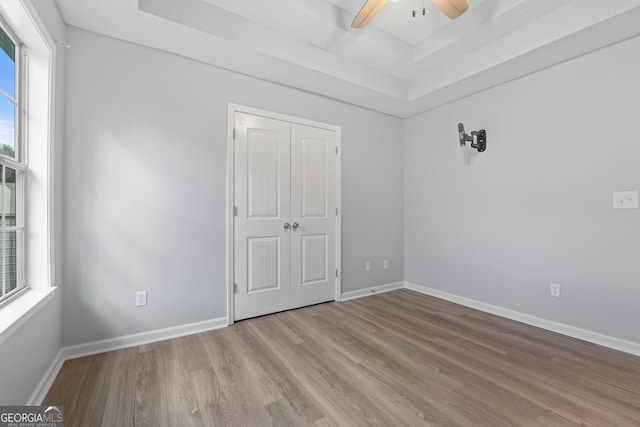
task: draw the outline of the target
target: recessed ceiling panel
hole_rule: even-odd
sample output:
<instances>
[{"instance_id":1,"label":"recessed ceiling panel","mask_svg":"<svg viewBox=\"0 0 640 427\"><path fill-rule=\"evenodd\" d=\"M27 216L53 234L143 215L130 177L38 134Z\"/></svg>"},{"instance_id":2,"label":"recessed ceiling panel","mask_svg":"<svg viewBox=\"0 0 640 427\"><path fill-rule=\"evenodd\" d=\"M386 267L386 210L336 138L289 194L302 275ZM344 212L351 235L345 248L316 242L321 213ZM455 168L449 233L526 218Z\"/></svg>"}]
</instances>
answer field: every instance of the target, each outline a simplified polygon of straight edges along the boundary
<instances>
[{"instance_id":1,"label":"recessed ceiling panel","mask_svg":"<svg viewBox=\"0 0 640 427\"><path fill-rule=\"evenodd\" d=\"M66 24L109 36L174 53L224 68L397 116L406 117L630 37L640 34L640 0L611 1L593 0L468 0L469 10L456 20L451 20L441 13L430 0L400 0L388 3L366 28L357 31L349 26L365 0L109 0L55 0ZM412 17L414 6L418 16Z\"/></svg>"}]
</instances>

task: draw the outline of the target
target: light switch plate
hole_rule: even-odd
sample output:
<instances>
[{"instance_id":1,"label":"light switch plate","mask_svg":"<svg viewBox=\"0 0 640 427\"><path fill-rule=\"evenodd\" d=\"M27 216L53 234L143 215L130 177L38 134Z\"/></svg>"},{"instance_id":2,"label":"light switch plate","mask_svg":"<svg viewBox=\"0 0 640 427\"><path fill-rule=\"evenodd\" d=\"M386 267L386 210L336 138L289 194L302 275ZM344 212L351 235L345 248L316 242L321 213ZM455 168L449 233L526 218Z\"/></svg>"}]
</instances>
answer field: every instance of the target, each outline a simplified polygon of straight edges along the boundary
<instances>
[{"instance_id":1,"label":"light switch plate","mask_svg":"<svg viewBox=\"0 0 640 427\"><path fill-rule=\"evenodd\" d=\"M626 191L622 192L613 192L613 205L614 209L638 209L639 207L638 191Z\"/></svg>"}]
</instances>

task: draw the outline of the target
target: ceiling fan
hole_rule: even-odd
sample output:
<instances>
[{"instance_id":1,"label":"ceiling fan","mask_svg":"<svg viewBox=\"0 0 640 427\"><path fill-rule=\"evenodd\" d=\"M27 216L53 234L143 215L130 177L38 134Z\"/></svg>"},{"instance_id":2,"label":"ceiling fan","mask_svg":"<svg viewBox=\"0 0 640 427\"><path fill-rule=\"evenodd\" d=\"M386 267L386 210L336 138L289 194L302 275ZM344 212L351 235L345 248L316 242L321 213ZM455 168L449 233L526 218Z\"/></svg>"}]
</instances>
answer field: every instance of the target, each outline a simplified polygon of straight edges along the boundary
<instances>
[{"instance_id":1,"label":"ceiling fan","mask_svg":"<svg viewBox=\"0 0 640 427\"><path fill-rule=\"evenodd\" d=\"M367 0L355 18L352 24L352 28L360 29L365 27L377 14L385 5L388 0ZM456 19L469 9L466 0L433 0L433 2L438 8L442 12L451 19Z\"/></svg>"}]
</instances>

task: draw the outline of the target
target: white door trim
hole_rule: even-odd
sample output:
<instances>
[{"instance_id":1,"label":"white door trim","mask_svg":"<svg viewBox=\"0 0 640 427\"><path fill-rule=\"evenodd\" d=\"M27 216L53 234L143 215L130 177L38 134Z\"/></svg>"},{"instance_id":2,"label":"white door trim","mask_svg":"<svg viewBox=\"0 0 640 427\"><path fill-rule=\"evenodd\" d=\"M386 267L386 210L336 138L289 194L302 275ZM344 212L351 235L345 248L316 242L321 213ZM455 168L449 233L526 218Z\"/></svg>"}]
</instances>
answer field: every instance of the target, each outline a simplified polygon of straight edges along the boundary
<instances>
[{"instance_id":1,"label":"white door trim","mask_svg":"<svg viewBox=\"0 0 640 427\"><path fill-rule=\"evenodd\" d=\"M341 127L324 123L236 104L229 102L227 121L227 240L227 316L229 325L233 324L235 319L234 306L234 223L234 151L233 147L235 113L245 113L258 116L334 131L336 135L337 152L336 165L336 206L338 210L336 229L336 258L335 263L337 271L337 276L335 282L335 300L340 302L341 294L341 218L342 214L341 199Z\"/></svg>"}]
</instances>

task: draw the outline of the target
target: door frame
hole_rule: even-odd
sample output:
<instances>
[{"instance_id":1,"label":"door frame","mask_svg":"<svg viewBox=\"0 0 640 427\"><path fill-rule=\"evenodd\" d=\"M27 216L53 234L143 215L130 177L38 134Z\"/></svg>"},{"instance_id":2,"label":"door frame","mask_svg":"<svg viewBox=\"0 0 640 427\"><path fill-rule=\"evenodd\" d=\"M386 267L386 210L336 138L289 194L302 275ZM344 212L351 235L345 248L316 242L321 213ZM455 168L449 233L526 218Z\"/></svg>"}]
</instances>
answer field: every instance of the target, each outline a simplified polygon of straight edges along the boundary
<instances>
[{"instance_id":1,"label":"door frame","mask_svg":"<svg viewBox=\"0 0 640 427\"><path fill-rule=\"evenodd\" d=\"M256 108L228 102L227 125L227 234L227 277L227 325L232 325L235 319L234 306L234 239L235 235L234 224L234 144L235 113L245 113L257 116L329 130L336 132L336 142L337 146L336 161L336 205L337 209L336 222L336 258L335 301L340 301L341 295L341 218L342 214L341 199L341 127L338 126Z\"/></svg>"}]
</instances>

